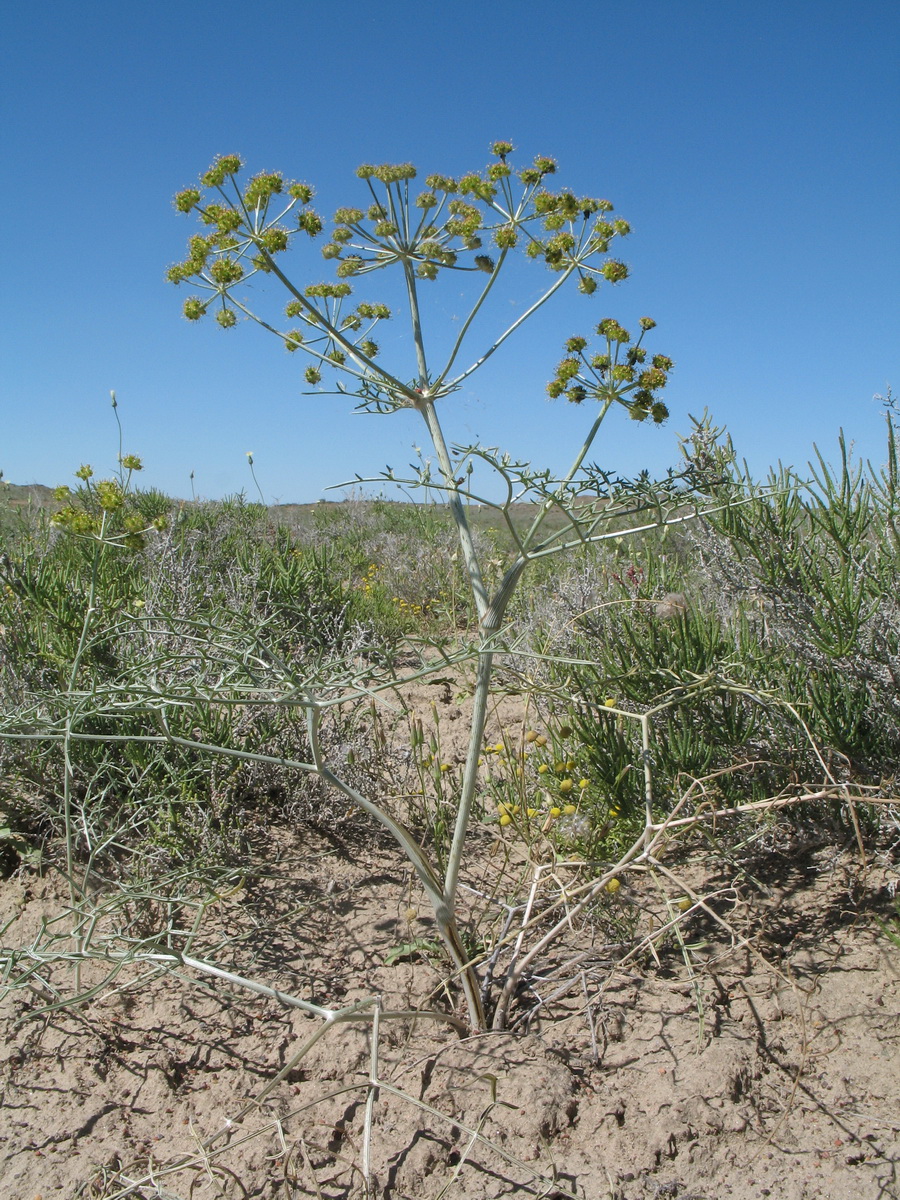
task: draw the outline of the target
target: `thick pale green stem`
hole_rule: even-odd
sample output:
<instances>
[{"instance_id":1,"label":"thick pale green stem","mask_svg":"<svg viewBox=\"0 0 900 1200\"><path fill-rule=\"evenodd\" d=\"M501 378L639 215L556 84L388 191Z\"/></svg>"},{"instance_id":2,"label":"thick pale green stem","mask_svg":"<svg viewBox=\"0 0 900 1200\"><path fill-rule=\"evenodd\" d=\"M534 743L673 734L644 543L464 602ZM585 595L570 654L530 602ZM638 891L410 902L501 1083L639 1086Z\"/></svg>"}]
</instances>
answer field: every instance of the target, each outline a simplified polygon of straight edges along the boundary
<instances>
[{"instance_id":1,"label":"thick pale green stem","mask_svg":"<svg viewBox=\"0 0 900 1200\"><path fill-rule=\"evenodd\" d=\"M468 957L460 937L454 909L446 903L444 890L436 872L411 834L384 810L357 791L330 770L325 762L318 733L321 712L312 701L307 709L307 725L315 768L321 778L380 822L391 834L403 850L416 873L431 903L438 928L460 981L465 997L472 1029L481 1030L486 1026L477 976L468 962Z\"/></svg>"},{"instance_id":2,"label":"thick pale green stem","mask_svg":"<svg viewBox=\"0 0 900 1200\"><path fill-rule=\"evenodd\" d=\"M478 657L477 674L468 748L462 788L444 884L444 900L449 910L454 912L459 875L465 840L477 786L478 766L486 720L493 661L492 651L480 650ZM433 402L427 397L421 406L438 458L448 492L449 505L454 518L472 592L483 633L490 636L498 626L487 627L486 619L492 608L483 579L462 500L455 483L452 464Z\"/></svg>"},{"instance_id":3,"label":"thick pale green stem","mask_svg":"<svg viewBox=\"0 0 900 1200\"><path fill-rule=\"evenodd\" d=\"M455 522L479 618L481 620L490 605L461 496L456 485L453 464L434 405L434 401L429 392L428 371L421 326L415 277L411 263L407 260L404 265L409 305L419 373L419 386L422 398L418 405L426 424L436 452L448 499L448 503Z\"/></svg>"},{"instance_id":4,"label":"thick pale green stem","mask_svg":"<svg viewBox=\"0 0 900 1200\"><path fill-rule=\"evenodd\" d=\"M484 1016L477 976L470 966L459 936L455 911L456 890L460 865L477 779L477 762L485 723L492 661L491 653L480 653L479 658L475 702L462 795L459 804L447 872L439 902L432 898L442 937L459 972L473 1026L479 1029L484 1028ZM457 529L466 568L479 619L483 619L489 608L489 601L463 503L455 481L453 464L429 390L428 371L420 318L415 277L411 261L407 260L404 266L411 320L416 351L421 401L417 405L425 421L436 452L450 507Z\"/></svg>"},{"instance_id":5,"label":"thick pale green stem","mask_svg":"<svg viewBox=\"0 0 900 1200\"><path fill-rule=\"evenodd\" d=\"M404 270L414 341L416 352L419 377L419 388L423 390L428 386L428 372L423 339L414 270L411 262L408 258L404 260Z\"/></svg>"},{"instance_id":6,"label":"thick pale green stem","mask_svg":"<svg viewBox=\"0 0 900 1200\"><path fill-rule=\"evenodd\" d=\"M454 479L453 466L432 399L425 397L422 402L420 408L438 457L439 466L447 488L448 504L455 522L466 569L476 606L476 611L481 622L489 609L490 603L462 500Z\"/></svg>"},{"instance_id":7,"label":"thick pale green stem","mask_svg":"<svg viewBox=\"0 0 900 1200\"><path fill-rule=\"evenodd\" d=\"M482 651L478 659L475 691L466 764L454 831L444 882L444 900L450 910L455 910L455 905L459 874L466 836L478 779L478 761L481 754L487 711L493 662L493 653Z\"/></svg>"}]
</instances>

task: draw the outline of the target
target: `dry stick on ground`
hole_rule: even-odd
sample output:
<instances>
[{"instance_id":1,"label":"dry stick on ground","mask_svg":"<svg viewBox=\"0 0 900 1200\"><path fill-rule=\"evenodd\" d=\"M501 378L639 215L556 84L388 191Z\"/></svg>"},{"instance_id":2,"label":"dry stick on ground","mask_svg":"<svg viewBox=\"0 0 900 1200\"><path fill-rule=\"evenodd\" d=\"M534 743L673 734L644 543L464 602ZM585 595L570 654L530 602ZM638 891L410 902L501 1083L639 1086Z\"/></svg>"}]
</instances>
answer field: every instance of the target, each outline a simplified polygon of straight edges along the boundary
<instances>
[{"instance_id":1,"label":"dry stick on ground","mask_svg":"<svg viewBox=\"0 0 900 1200\"><path fill-rule=\"evenodd\" d=\"M708 811L691 817L673 821L667 820L654 828L656 832L650 847L643 847L644 833L614 865L608 866L600 878L563 891L563 896L532 916L542 872L565 866L576 871L594 865L583 861L559 864L541 864L537 866L528 901L514 910L525 909L520 930L500 938L493 948L491 959L496 963L505 942L514 944L501 1001L495 1011L495 1030L504 1028L509 1003L526 969L539 954L571 928L573 918L580 915L606 888L609 881L628 869L644 870L646 864L658 864L651 851L665 840L665 834L675 825L686 831L737 813L768 810L826 798L834 798L831 789L821 792L754 802L725 809ZM560 907L565 908L565 913L523 957L519 956L527 931L546 922L547 916ZM667 928L683 918L679 916L643 940L625 958L630 958ZM569 901L579 896L578 902L570 908Z\"/></svg>"},{"instance_id":2,"label":"dry stick on ground","mask_svg":"<svg viewBox=\"0 0 900 1200\"><path fill-rule=\"evenodd\" d=\"M535 867L535 879L521 928L510 938L514 944L503 990L495 1012L494 1029L505 1029L510 1004L526 969L550 944L564 934L573 918L581 913L602 893L609 881L625 871L648 864L661 869L662 865L653 855L672 831L686 832L731 816L763 813L828 799L846 800L846 790L841 784L794 796L784 796L700 812L692 816L680 818L676 815L684 806L687 797L682 797L669 816L659 823L650 823L628 851L614 864L606 868L600 877L569 891L567 900L559 900L535 916L531 914L541 874L547 865ZM548 914L578 894L582 897L524 954L520 954L526 930L545 921ZM685 891L716 921L731 932L736 932L686 887ZM856 798L861 802L889 805L894 801L862 794ZM587 863L575 863L574 867L584 867Z\"/></svg>"},{"instance_id":3,"label":"dry stick on ground","mask_svg":"<svg viewBox=\"0 0 900 1200\"><path fill-rule=\"evenodd\" d=\"M276 1081L271 1081L255 1099L227 1121L220 1131L198 1142L198 1151L181 1156L175 1161L150 1168L144 1176L127 1178L120 1172L119 1177L125 1188L105 1195L104 1200L123 1200L145 1186L159 1187L160 1179L199 1167L208 1171L217 1158L263 1136L280 1132L288 1121L328 1100L354 1092L367 1091L363 1129L362 1172L366 1196L371 1196L374 1182L371 1172L371 1131L375 1105L379 1092L391 1095L415 1107L432 1118L460 1131L469 1138L459 1165L460 1170L477 1143L518 1171L524 1173L530 1182L517 1186L534 1190L536 1183L540 1185L539 1195L547 1195L550 1191L569 1200L579 1200L577 1194L491 1140L483 1132L484 1124L496 1101L495 1095L475 1126L471 1126L454 1115L444 1113L379 1076L378 1068L379 1006L377 998L359 1003L372 1005L374 1013L369 1073L366 1080L334 1090L269 1121L263 1127L238 1137L233 1137L236 1126L253 1111L258 1111L262 1100L271 1090ZM318 1034L306 1042L290 1064L292 1070L322 1034ZM451 1178L449 1187L459 1175L457 1170ZM283 1070L276 1079L284 1076Z\"/></svg>"}]
</instances>

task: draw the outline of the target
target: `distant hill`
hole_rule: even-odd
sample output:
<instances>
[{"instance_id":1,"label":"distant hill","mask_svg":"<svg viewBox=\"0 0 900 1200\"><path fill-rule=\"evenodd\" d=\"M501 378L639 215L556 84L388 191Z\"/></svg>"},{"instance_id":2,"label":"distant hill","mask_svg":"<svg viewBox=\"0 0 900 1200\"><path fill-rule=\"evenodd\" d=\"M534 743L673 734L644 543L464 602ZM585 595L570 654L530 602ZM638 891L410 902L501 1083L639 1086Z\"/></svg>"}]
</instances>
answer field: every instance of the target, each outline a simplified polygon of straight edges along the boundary
<instances>
[{"instance_id":1,"label":"distant hill","mask_svg":"<svg viewBox=\"0 0 900 1200\"><path fill-rule=\"evenodd\" d=\"M12 507L21 508L33 507L37 508L58 507L58 503L54 497L52 488L39 484L18 485L17 484L0 484L0 500Z\"/></svg>"}]
</instances>

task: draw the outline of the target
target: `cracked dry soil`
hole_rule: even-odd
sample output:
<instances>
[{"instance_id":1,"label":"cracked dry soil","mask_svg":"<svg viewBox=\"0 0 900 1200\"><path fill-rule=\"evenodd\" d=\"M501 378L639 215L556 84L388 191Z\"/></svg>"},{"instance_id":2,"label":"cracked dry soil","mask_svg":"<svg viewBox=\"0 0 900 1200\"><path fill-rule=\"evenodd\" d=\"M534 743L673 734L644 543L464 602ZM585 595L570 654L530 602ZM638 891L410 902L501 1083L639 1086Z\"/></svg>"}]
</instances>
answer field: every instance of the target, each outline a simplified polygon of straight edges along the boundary
<instances>
[{"instance_id":1,"label":"cracked dry soil","mask_svg":"<svg viewBox=\"0 0 900 1200\"><path fill-rule=\"evenodd\" d=\"M900 953L872 917L887 910L885 880L847 855L821 849L788 855L768 867L779 886L745 891L741 944L734 945L700 914L685 926L691 970L677 945L618 966L597 926L576 926L530 982L529 997L547 997L524 1031L462 1038L447 1024L385 1020L379 1037L381 1090L374 1108L371 1162L375 1196L429 1200L443 1194L467 1198L574 1194L590 1200L757 1200L879 1200L900 1197ZM371 1028L337 1026L243 1118L236 1115L288 1062L316 1022L298 1011L190 974L150 978L129 967L106 989L81 1006L47 1011L47 998L29 989L9 994L0 1009L0 1196L26 1200L111 1196L352 1198L363 1194L359 1165ZM335 1006L379 992L388 1008L447 1003L438 963L413 957L385 964L390 949L430 930L406 866L376 832L354 823L337 830L271 830L258 875L211 911L194 954L299 996ZM0 884L5 945L26 945L65 902L59 878L22 873ZM691 884L715 888L717 864L693 859ZM616 903L644 908L639 883L622 889ZM204 1157L199 1147L218 1130L226 1131ZM81 985L100 980L99 968L89 967ZM475 1128L493 1144L469 1146Z\"/></svg>"}]
</instances>

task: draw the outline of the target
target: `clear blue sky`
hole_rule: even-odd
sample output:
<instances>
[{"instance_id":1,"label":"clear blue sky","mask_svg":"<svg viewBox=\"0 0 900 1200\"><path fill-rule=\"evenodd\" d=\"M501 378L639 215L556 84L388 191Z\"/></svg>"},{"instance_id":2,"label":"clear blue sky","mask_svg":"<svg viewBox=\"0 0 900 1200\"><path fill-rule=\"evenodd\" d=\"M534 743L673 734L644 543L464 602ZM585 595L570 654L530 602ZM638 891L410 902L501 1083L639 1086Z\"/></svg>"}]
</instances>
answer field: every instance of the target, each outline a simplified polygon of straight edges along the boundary
<instances>
[{"instance_id":1,"label":"clear blue sky","mask_svg":"<svg viewBox=\"0 0 900 1200\"><path fill-rule=\"evenodd\" d=\"M614 421L596 458L621 470L660 469L677 460L677 437L705 407L732 432L738 451L760 472L777 459L803 466L816 442L829 457L841 426L863 456L884 458L883 418L872 394L900 387L897 277L900 245L900 7L895 0L784 0L649 0L621 5L462 0L443 6L396 1L326 5L194 0L190 3L56 2L5 6L0 67L3 111L2 203L6 266L0 318L0 467L10 482L64 483L83 461L110 472L118 449L108 394L117 389L126 447L146 460L145 483L188 496L192 470L198 494L213 497L252 487L244 453L252 449L266 499L314 501L330 483L407 463L424 433L415 414L352 417L344 400L304 396L303 362L257 328L189 324L179 315L184 293L164 281L165 267L180 258L194 221L173 211L172 193L192 183L217 153L241 153L251 170L278 170L316 185L322 212L356 200L358 163L413 160L424 174L485 167L491 141L509 137L528 159L540 152L559 159L559 183L609 198L634 227L623 248L632 278L589 299L571 293L535 320L467 390L445 402L449 437L501 445L516 455L559 470L589 413L544 398L564 338L611 314L627 322L646 312L659 322L652 346L677 360L667 397L673 416L662 429ZM457 316L452 280L434 285L432 323ZM297 279L325 279L328 269L305 254Z\"/></svg>"}]
</instances>

